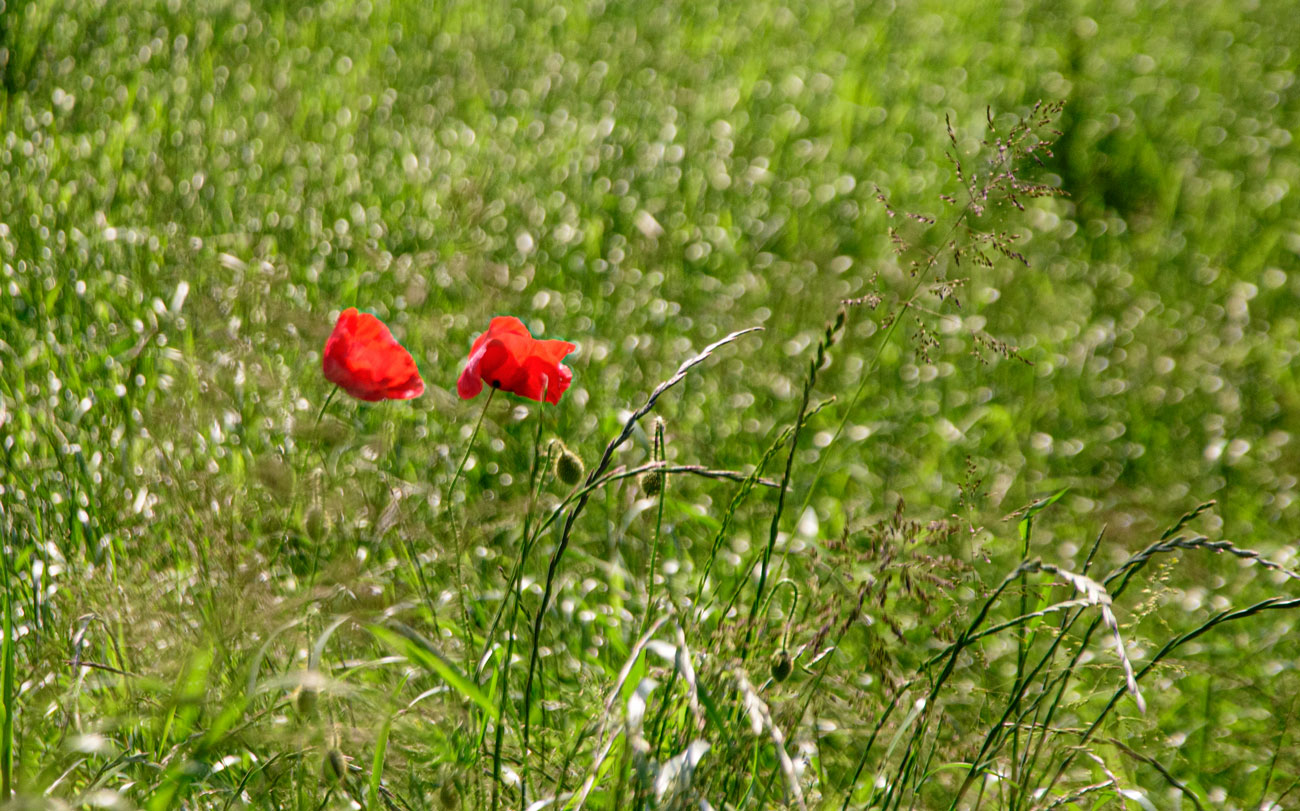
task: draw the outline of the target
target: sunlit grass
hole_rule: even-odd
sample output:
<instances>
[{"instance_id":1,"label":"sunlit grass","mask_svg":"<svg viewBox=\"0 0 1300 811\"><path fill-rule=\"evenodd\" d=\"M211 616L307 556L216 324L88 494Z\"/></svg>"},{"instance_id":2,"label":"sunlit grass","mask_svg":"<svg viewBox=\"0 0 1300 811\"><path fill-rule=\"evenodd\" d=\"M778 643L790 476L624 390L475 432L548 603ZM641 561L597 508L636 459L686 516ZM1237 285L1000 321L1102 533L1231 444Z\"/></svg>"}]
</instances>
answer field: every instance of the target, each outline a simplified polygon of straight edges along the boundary
<instances>
[{"instance_id":1,"label":"sunlit grass","mask_svg":"<svg viewBox=\"0 0 1300 811\"><path fill-rule=\"evenodd\" d=\"M10 2L0 14L0 521L5 557L0 789L34 802L152 808L518 808L558 796L553 807L1090 808L1096 803L1283 809L1296 800L1295 679L1297 326L1297 20L1283 4L1148 6L944 3L486 5ZM510 313L538 334L574 341L574 384L556 407L501 394L464 404L454 389L471 342L493 315ZM366 404L332 396L319 353L339 312L354 305L380 316L413 355L428 388L416 401ZM974 210L1003 139L1040 99L1064 99L1051 154L1014 156L1020 177L1066 193ZM703 348L750 326L666 389L656 390Z\"/></svg>"}]
</instances>

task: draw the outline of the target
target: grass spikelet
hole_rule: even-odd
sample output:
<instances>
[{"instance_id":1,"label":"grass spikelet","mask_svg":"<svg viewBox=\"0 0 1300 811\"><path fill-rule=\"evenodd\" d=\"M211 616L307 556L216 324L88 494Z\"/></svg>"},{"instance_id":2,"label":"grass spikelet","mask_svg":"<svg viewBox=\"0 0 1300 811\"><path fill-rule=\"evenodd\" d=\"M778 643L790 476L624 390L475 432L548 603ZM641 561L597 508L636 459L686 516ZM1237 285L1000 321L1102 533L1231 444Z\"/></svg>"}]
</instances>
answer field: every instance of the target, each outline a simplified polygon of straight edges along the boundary
<instances>
[{"instance_id":1,"label":"grass spikelet","mask_svg":"<svg viewBox=\"0 0 1300 811\"><path fill-rule=\"evenodd\" d=\"M1106 625L1112 632L1117 654L1124 669L1126 684L1139 710L1146 713L1146 702L1137 684L1132 664L1128 657L1120 631L1118 621L1113 613L1111 597L1103 585L1085 576L1069 572L1057 566L1036 560L1036 565L1025 571L1029 572L1036 569L1050 573L1064 580L1079 592L1087 603L1098 608Z\"/></svg>"}]
</instances>

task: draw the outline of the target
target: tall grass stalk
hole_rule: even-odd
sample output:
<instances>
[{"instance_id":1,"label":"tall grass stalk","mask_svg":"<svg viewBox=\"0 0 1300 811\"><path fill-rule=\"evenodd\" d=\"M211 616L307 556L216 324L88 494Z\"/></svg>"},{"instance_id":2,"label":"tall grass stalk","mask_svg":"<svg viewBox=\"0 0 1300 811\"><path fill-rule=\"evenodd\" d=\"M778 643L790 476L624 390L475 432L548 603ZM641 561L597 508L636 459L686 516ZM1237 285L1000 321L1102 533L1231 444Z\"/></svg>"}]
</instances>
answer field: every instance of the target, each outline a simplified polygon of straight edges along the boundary
<instances>
[{"instance_id":1,"label":"tall grass stalk","mask_svg":"<svg viewBox=\"0 0 1300 811\"><path fill-rule=\"evenodd\" d=\"M833 344L848 316L843 306L838 312L833 322L827 326L822 338L818 344L805 381L799 407L793 427L783 475L778 493L778 501L770 523L767 543L763 551L759 579L751 605L740 655L742 662L748 658L753 633L769 574L769 567L778 536L788 490L790 484L799 437L804 424L818 373L825 361L826 352Z\"/></svg>"},{"instance_id":2,"label":"tall grass stalk","mask_svg":"<svg viewBox=\"0 0 1300 811\"><path fill-rule=\"evenodd\" d=\"M10 553L12 539L7 531L0 535L0 554L3 558L4 594L4 611L3 640L0 644L0 666L3 670L0 686L3 709L3 720L0 726L0 802L8 802L13 790L14 732L18 696L15 690L15 630L13 618L14 608L12 576L10 569ZM0 526L8 526L9 515L4 515Z\"/></svg>"},{"instance_id":3,"label":"tall grass stalk","mask_svg":"<svg viewBox=\"0 0 1300 811\"><path fill-rule=\"evenodd\" d=\"M861 374L861 380L848 402L827 446L833 448L846 428L873 377L881 357L907 312L914 307L942 256L951 249L954 261L959 261L963 251L952 240L974 215L982 214L992 193L1001 191L1012 204L1023 210L1023 205L1016 199L1017 181L1009 174L1013 161L1031 156L1038 160L1034 152L1040 150L1050 155L1051 142L1038 140L1025 151L1014 146L1019 137L1035 138L1034 130L1052 125L1062 112L1063 102L1044 106L1040 101L1026 118L1014 127L1005 142L1000 137L996 144L995 156L983 177L982 185L978 184L978 174L967 174L961 162L956 134L949 119L945 119L952 150L948 157L954 165L957 178L963 185L967 200L934 250L928 252L923 265L913 272L914 280L897 309L889 314L883 334L876 342ZM808 483L806 494L800 509L801 516L810 504L831 454L824 451ZM881 193L878 197L886 206L890 219L896 215ZM995 131L990 110L988 116L989 128ZM911 215L913 219L924 220L928 218Z\"/></svg>"},{"instance_id":4,"label":"tall grass stalk","mask_svg":"<svg viewBox=\"0 0 1300 811\"><path fill-rule=\"evenodd\" d=\"M444 511L452 530L455 549L455 571L458 599L462 616L462 628L467 637L464 647L465 652L466 670L472 672L472 646L468 638L471 628L469 607L463 572L464 563L463 559L466 553L455 516L454 505L455 488L464 471L472 452L477 437L485 417L497 391L496 387L489 387L488 395L478 415L458 465L446 489ZM434 606L429 605L431 613Z\"/></svg>"},{"instance_id":5,"label":"tall grass stalk","mask_svg":"<svg viewBox=\"0 0 1300 811\"><path fill-rule=\"evenodd\" d=\"M655 608L654 596L662 527L663 512L669 484L668 474L661 471L656 471L647 475L657 477L655 525L649 563L645 574L647 595L645 608L639 636L644 634ZM657 421L654 430L653 461L665 462L664 426L662 421ZM641 482L648 481L642 477Z\"/></svg>"},{"instance_id":6,"label":"tall grass stalk","mask_svg":"<svg viewBox=\"0 0 1300 811\"><path fill-rule=\"evenodd\" d=\"M734 332L707 346L698 354L684 361L672 376L658 385L647 398L646 402L627 418L620 434L607 445L598 463L588 475L583 492L568 513L557 546L549 561L542 599L535 616L528 671L524 692L523 745L522 755L525 766L521 777L520 804L521 811L526 809L529 745L534 680L536 675L542 626L554 585L555 576L568 546L573 525L587 503L591 490L612 463L614 453L630 438L637 423L649 412L664 393L684 380L691 369L708 359L718 349L750 333L761 331L760 326Z\"/></svg>"}]
</instances>

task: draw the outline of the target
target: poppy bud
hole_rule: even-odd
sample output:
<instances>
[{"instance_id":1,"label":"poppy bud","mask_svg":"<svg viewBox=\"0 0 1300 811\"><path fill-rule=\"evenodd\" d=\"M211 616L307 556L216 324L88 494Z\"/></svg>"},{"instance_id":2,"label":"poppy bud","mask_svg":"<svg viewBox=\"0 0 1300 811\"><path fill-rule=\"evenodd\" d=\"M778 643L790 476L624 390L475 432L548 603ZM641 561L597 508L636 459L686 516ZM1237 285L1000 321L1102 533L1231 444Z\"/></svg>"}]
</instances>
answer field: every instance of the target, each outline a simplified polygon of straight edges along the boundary
<instances>
[{"instance_id":1,"label":"poppy bud","mask_svg":"<svg viewBox=\"0 0 1300 811\"><path fill-rule=\"evenodd\" d=\"M311 540L317 542L321 541L328 529L328 520L323 510L319 506L313 505L307 512L304 518L305 529L308 536Z\"/></svg>"},{"instance_id":2,"label":"poppy bud","mask_svg":"<svg viewBox=\"0 0 1300 811\"><path fill-rule=\"evenodd\" d=\"M303 429L301 436L307 439L318 443L327 448L332 448L353 437L355 433L347 423L335 417L326 415L314 425Z\"/></svg>"},{"instance_id":3,"label":"poppy bud","mask_svg":"<svg viewBox=\"0 0 1300 811\"><path fill-rule=\"evenodd\" d=\"M585 475L585 465L581 457L562 444L560 444L560 453L556 461L556 474L561 481L571 486L579 483Z\"/></svg>"},{"instance_id":4,"label":"poppy bud","mask_svg":"<svg viewBox=\"0 0 1300 811\"><path fill-rule=\"evenodd\" d=\"M653 498L657 496L662 492L665 478L665 475L662 470L653 470L647 472L641 476L640 481L641 490L646 497Z\"/></svg>"},{"instance_id":5,"label":"poppy bud","mask_svg":"<svg viewBox=\"0 0 1300 811\"><path fill-rule=\"evenodd\" d=\"M439 799L441 804L444 809L451 809L459 807L459 795L453 783L447 782L441 786L439 793Z\"/></svg>"},{"instance_id":6,"label":"poppy bud","mask_svg":"<svg viewBox=\"0 0 1300 811\"><path fill-rule=\"evenodd\" d=\"M293 469L277 456L268 454L261 457L255 462L255 473L260 481L272 495L281 501L287 501L292 497L295 481L295 477Z\"/></svg>"},{"instance_id":7,"label":"poppy bud","mask_svg":"<svg viewBox=\"0 0 1300 811\"><path fill-rule=\"evenodd\" d=\"M317 706L318 692L314 687L303 686L300 690L297 699L297 707L299 714L305 718L311 718L315 716Z\"/></svg>"},{"instance_id":8,"label":"poppy bud","mask_svg":"<svg viewBox=\"0 0 1300 811\"><path fill-rule=\"evenodd\" d=\"M784 682L790 675L792 671L792 660L789 654L785 649L781 649L774 654L772 658L770 667L772 678L779 683Z\"/></svg>"},{"instance_id":9,"label":"poppy bud","mask_svg":"<svg viewBox=\"0 0 1300 811\"><path fill-rule=\"evenodd\" d=\"M322 766L322 776L329 783L337 782L345 777L347 773L347 764L345 756L338 749L329 749L326 754Z\"/></svg>"}]
</instances>

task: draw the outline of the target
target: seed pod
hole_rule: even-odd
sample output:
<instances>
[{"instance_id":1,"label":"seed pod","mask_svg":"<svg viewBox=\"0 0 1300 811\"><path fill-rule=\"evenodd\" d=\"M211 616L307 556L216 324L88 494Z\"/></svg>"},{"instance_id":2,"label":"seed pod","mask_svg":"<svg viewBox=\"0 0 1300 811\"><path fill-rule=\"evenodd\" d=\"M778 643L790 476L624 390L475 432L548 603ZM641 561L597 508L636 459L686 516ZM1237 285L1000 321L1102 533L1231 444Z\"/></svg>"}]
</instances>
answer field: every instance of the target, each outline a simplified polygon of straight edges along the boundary
<instances>
[{"instance_id":1,"label":"seed pod","mask_svg":"<svg viewBox=\"0 0 1300 811\"><path fill-rule=\"evenodd\" d=\"M326 782L332 783L337 782L345 777L347 773L347 762L345 756L337 749L330 748L326 754L322 766L322 775Z\"/></svg>"},{"instance_id":2,"label":"seed pod","mask_svg":"<svg viewBox=\"0 0 1300 811\"><path fill-rule=\"evenodd\" d=\"M792 660L789 654L784 648L776 652L772 658L770 667L772 678L779 683L784 682L790 675L792 671Z\"/></svg>"},{"instance_id":3,"label":"seed pod","mask_svg":"<svg viewBox=\"0 0 1300 811\"><path fill-rule=\"evenodd\" d=\"M665 478L665 475L662 470L653 470L645 473L641 476L640 481L641 490L646 497L653 498L657 496L662 492Z\"/></svg>"},{"instance_id":4,"label":"seed pod","mask_svg":"<svg viewBox=\"0 0 1300 811\"><path fill-rule=\"evenodd\" d=\"M266 454L256 460L254 468L256 476L270 494L283 503L292 497L295 483L294 469L277 456L273 454Z\"/></svg>"},{"instance_id":5,"label":"seed pod","mask_svg":"<svg viewBox=\"0 0 1300 811\"><path fill-rule=\"evenodd\" d=\"M304 685L300 690L297 699L297 708L300 715L305 718L311 718L315 716L317 707L318 692L315 688Z\"/></svg>"},{"instance_id":6,"label":"seed pod","mask_svg":"<svg viewBox=\"0 0 1300 811\"><path fill-rule=\"evenodd\" d=\"M560 454L556 462L556 474L561 481L571 486L578 484L583 478L585 474L585 465L581 457L562 444L560 444Z\"/></svg>"},{"instance_id":7,"label":"seed pod","mask_svg":"<svg viewBox=\"0 0 1300 811\"><path fill-rule=\"evenodd\" d=\"M320 542L324 537L329 526L328 519L323 511L319 506L313 505L306 513L304 520L305 529L308 537L315 542Z\"/></svg>"}]
</instances>

